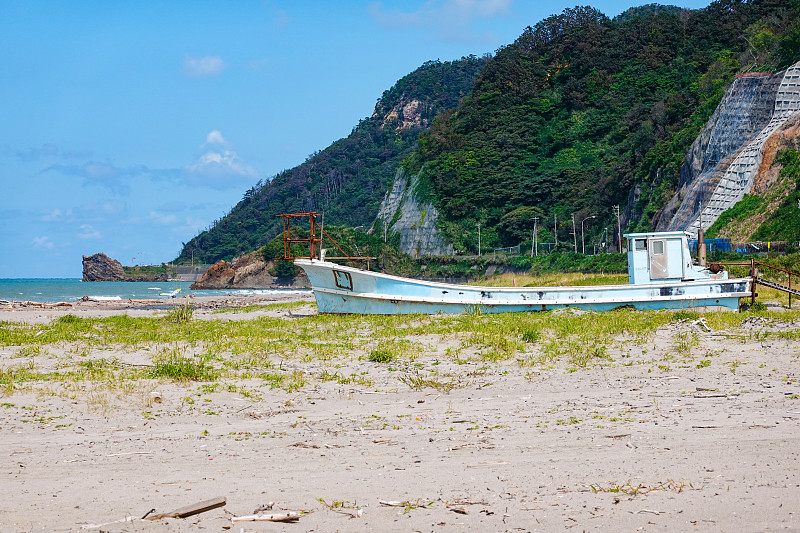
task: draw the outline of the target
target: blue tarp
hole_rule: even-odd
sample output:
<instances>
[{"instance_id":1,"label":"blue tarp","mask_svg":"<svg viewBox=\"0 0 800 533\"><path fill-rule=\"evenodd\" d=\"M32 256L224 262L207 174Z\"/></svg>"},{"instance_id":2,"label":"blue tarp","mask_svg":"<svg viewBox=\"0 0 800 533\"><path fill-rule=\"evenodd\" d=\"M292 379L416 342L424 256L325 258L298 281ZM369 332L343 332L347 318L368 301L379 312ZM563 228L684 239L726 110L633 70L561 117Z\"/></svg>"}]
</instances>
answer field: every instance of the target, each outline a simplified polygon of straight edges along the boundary
<instances>
[{"instance_id":1,"label":"blue tarp","mask_svg":"<svg viewBox=\"0 0 800 533\"><path fill-rule=\"evenodd\" d=\"M729 252L732 251L732 246L730 240L725 238L715 238L713 239L704 239L707 253L715 251ZM698 239L688 239L688 242L691 252L697 252Z\"/></svg>"}]
</instances>

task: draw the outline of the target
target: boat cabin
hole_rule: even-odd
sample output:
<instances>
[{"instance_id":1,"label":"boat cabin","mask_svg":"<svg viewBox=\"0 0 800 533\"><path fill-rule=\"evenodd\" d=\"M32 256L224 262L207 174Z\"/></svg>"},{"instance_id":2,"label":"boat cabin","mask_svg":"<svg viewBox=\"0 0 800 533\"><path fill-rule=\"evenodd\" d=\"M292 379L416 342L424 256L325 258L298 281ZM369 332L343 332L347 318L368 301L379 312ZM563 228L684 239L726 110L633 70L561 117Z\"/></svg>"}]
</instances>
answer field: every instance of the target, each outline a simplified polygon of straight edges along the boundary
<instances>
[{"instance_id":1,"label":"boat cabin","mask_svg":"<svg viewBox=\"0 0 800 533\"><path fill-rule=\"evenodd\" d=\"M654 283L666 281L688 281L704 279L709 279L712 275L703 267L694 265L688 244L689 233L681 231L672 231L668 232L654 232L625 234L628 246L628 271L630 284L639 284Z\"/></svg>"}]
</instances>

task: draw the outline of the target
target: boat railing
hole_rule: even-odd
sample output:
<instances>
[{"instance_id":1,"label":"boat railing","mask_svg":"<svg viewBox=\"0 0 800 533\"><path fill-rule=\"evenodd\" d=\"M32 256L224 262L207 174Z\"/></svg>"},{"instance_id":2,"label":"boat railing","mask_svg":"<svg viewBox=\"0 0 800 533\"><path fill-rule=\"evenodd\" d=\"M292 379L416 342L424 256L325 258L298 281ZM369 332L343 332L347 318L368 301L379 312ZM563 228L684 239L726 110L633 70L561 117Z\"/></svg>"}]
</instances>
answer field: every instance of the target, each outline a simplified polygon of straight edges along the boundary
<instances>
[{"instance_id":1,"label":"boat railing","mask_svg":"<svg viewBox=\"0 0 800 533\"><path fill-rule=\"evenodd\" d=\"M752 257L749 262L709 262L707 266L712 272L717 272L721 270L723 266L750 266L748 277L752 278L751 289L751 305L754 303L757 296L756 285L760 285L788 293L788 305L791 309L792 301L792 295L800 296L800 284L796 281L794 287L792 285L792 278L795 277L800 281L800 273L778 267L757 261ZM775 281L775 277L782 278L784 273L788 282L785 284L779 281ZM771 274L767 280L758 269L763 269L765 273Z\"/></svg>"}]
</instances>

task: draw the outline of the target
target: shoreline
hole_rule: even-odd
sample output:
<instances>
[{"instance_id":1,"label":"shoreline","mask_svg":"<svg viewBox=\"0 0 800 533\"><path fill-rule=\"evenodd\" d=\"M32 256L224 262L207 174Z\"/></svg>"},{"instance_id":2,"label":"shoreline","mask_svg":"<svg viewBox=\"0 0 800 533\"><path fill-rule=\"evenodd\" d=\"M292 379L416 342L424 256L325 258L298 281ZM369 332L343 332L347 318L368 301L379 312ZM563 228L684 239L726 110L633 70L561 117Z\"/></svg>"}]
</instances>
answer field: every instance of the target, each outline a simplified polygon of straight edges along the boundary
<instances>
[{"instance_id":1,"label":"shoreline","mask_svg":"<svg viewBox=\"0 0 800 533\"><path fill-rule=\"evenodd\" d=\"M157 299L81 300L73 302L61 302L55 303L23 301L0 301L0 321L31 323L45 323L55 318L68 314L74 314L78 316L98 318L128 313L132 316L156 316L172 309L186 304L187 297ZM299 302L306 301L310 303L314 302L313 292L306 294L277 294L243 295L229 294L217 296L189 296L189 304L195 311L198 318L202 318L217 310L266 305L277 303Z\"/></svg>"}]
</instances>

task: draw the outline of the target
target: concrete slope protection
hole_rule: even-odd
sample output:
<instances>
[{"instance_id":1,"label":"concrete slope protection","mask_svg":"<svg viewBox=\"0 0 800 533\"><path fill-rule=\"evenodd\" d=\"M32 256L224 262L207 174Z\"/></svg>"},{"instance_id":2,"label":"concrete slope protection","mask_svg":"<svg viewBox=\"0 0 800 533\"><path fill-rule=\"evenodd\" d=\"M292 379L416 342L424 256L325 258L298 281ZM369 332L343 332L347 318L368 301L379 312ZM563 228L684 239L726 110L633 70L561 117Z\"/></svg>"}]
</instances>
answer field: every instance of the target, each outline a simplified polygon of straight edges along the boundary
<instances>
[{"instance_id":1,"label":"concrete slope protection","mask_svg":"<svg viewBox=\"0 0 800 533\"><path fill-rule=\"evenodd\" d=\"M754 181L760 169L764 145L769 137L800 112L800 61L784 71L773 75L758 73L740 76L731 86L701 135L692 147L684 164L686 171L682 173L682 186L678 193L682 198L680 206L668 225L669 229L695 232L701 227L705 229L712 225L723 212L733 206L752 190Z\"/></svg>"}]
</instances>

